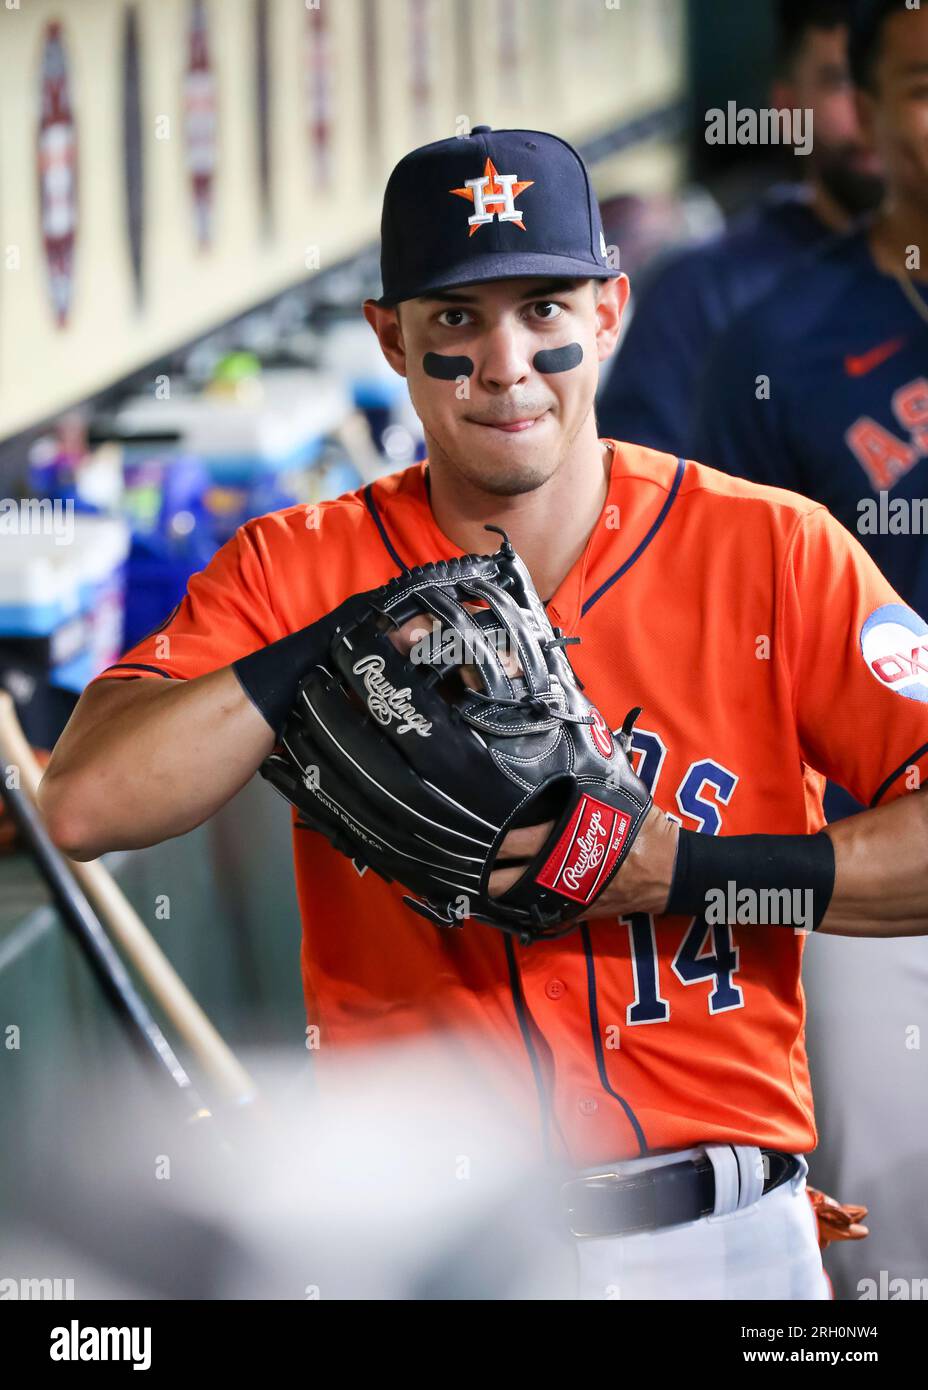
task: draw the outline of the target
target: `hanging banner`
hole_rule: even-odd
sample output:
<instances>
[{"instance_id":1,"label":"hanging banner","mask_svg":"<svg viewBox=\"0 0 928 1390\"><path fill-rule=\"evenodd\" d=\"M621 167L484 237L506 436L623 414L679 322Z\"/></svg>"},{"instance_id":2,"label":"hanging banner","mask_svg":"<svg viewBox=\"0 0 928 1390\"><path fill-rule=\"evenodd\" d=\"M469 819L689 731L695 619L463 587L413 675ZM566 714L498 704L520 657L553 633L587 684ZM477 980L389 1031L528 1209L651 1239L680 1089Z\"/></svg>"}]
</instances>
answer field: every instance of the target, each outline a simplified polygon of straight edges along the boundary
<instances>
[{"instance_id":1,"label":"hanging banner","mask_svg":"<svg viewBox=\"0 0 928 1390\"><path fill-rule=\"evenodd\" d=\"M125 13L123 39L123 147L126 225L129 248L129 256L136 304L141 305L143 296L144 192L142 122L140 86L140 64L138 18L135 5L129 5Z\"/></svg>"},{"instance_id":2,"label":"hanging banner","mask_svg":"<svg viewBox=\"0 0 928 1390\"><path fill-rule=\"evenodd\" d=\"M255 62L254 87L255 106L258 190L262 234L270 235L272 224L270 97L269 9L268 0L255 0L254 17Z\"/></svg>"},{"instance_id":3,"label":"hanging banner","mask_svg":"<svg viewBox=\"0 0 928 1390\"><path fill-rule=\"evenodd\" d=\"M380 84L379 80L380 64L380 41L377 10L377 0L363 0L363 28L362 32L363 66L364 137L367 154L368 176L372 181L378 176L383 162L382 127L380 116Z\"/></svg>"},{"instance_id":4,"label":"hanging banner","mask_svg":"<svg viewBox=\"0 0 928 1390\"><path fill-rule=\"evenodd\" d=\"M194 208L195 233L198 246L203 250L211 243L213 234L214 186L217 162L218 101L215 75L210 61L208 37L208 14L205 0L190 0L187 65L183 85L184 130L186 165L191 184Z\"/></svg>"},{"instance_id":5,"label":"hanging banner","mask_svg":"<svg viewBox=\"0 0 928 1390\"><path fill-rule=\"evenodd\" d=\"M518 103L520 99L521 67L521 19L520 0L498 0L499 52L498 74L500 101L512 104Z\"/></svg>"},{"instance_id":6,"label":"hanging banner","mask_svg":"<svg viewBox=\"0 0 928 1390\"><path fill-rule=\"evenodd\" d=\"M409 64L410 102L413 143L417 145L428 139L427 132L431 129L432 109L432 38L431 31L432 9L431 0L409 0Z\"/></svg>"},{"instance_id":7,"label":"hanging banner","mask_svg":"<svg viewBox=\"0 0 928 1390\"><path fill-rule=\"evenodd\" d=\"M54 22L47 25L41 63L40 92L40 115L37 145L40 223L51 301L56 324L62 328L67 322L72 302L75 246L78 214L77 201L77 134L71 95L68 61L60 23Z\"/></svg>"},{"instance_id":8,"label":"hanging banner","mask_svg":"<svg viewBox=\"0 0 928 1390\"><path fill-rule=\"evenodd\" d=\"M456 0L454 14L454 46L457 68L458 111L466 116L471 124L479 123L482 118L477 115L475 109L476 96L475 79L475 68L472 15L470 8L471 0Z\"/></svg>"},{"instance_id":9,"label":"hanging banner","mask_svg":"<svg viewBox=\"0 0 928 1390\"><path fill-rule=\"evenodd\" d=\"M327 188L331 186L333 172L332 129L334 100L333 53L330 18L327 12L320 6L307 9L306 46L306 105L311 157L311 172L313 184L318 187Z\"/></svg>"}]
</instances>

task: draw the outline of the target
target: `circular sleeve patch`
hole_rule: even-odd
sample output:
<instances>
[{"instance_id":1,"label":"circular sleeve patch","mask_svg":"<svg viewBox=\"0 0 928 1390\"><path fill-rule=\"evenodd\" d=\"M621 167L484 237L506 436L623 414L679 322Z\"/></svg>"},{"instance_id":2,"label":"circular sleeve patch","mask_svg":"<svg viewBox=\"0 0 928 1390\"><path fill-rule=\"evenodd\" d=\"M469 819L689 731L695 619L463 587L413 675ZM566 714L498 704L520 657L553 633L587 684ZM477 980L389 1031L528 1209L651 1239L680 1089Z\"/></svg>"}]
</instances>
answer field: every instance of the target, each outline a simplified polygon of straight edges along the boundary
<instances>
[{"instance_id":1,"label":"circular sleeve patch","mask_svg":"<svg viewBox=\"0 0 928 1390\"><path fill-rule=\"evenodd\" d=\"M871 673L880 684L906 698L928 703L928 624L911 609L901 604L888 604L880 607L869 616L861 628L860 641L862 655Z\"/></svg>"}]
</instances>

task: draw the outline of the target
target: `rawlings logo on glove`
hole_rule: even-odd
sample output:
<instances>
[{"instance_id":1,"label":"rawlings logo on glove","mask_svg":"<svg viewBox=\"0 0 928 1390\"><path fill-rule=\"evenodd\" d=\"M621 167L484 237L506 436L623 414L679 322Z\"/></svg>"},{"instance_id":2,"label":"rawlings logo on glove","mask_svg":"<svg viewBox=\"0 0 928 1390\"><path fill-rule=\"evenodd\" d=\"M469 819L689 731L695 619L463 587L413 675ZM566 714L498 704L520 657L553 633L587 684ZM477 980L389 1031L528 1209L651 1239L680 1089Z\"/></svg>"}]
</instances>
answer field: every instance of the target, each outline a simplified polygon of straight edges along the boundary
<instances>
[{"instance_id":1,"label":"rawlings logo on glove","mask_svg":"<svg viewBox=\"0 0 928 1390\"><path fill-rule=\"evenodd\" d=\"M382 657L368 656L363 658L352 667L354 673L362 676L368 694L367 705L372 715L381 725L388 726L394 718L399 721L396 731L400 735L413 731L423 737L430 736L432 725L419 714L410 700L411 691L409 687L398 690L383 676L384 662Z\"/></svg>"},{"instance_id":2,"label":"rawlings logo on glove","mask_svg":"<svg viewBox=\"0 0 928 1390\"><path fill-rule=\"evenodd\" d=\"M585 795L577 808L574 817L547 863L538 874L538 881L584 904L595 899L603 878L611 876L612 867L624 847L631 825L630 817Z\"/></svg>"}]
</instances>

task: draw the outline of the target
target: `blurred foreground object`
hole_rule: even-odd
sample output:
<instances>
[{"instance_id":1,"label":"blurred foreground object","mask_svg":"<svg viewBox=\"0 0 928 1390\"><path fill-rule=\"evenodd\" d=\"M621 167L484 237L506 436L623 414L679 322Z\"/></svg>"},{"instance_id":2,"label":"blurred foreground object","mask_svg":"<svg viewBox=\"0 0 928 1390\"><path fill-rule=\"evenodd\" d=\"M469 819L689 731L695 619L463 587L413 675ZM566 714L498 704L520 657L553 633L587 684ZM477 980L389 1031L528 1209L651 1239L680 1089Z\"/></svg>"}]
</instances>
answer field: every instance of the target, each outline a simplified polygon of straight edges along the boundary
<instances>
[{"instance_id":1,"label":"blurred foreground object","mask_svg":"<svg viewBox=\"0 0 928 1390\"><path fill-rule=\"evenodd\" d=\"M109 1089L114 1103L105 1134L83 1114L80 1078L75 1075L68 1110L49 1117L41 1153L20 1151L16 1134L7 1136L7 1177L1 1201L12 1204L0 1225L0 1268L14 1281L53 1275L73 1279L75 1298L350 1299L509 1299L574 1297L574 1250L555 1222L554 1187L536 1162L537 1134L488 1097L460 1039L442 1039L426 1048L413 1044L354 1053L332 1064L324 1098L313 1092L305 1057L251 1054L247 1059L273 1120L262 1123L243 1112L229 1150L219 1156L200 1131L176 1126L172 1115L114 1068Z\"/></svg>"}]
</instances>

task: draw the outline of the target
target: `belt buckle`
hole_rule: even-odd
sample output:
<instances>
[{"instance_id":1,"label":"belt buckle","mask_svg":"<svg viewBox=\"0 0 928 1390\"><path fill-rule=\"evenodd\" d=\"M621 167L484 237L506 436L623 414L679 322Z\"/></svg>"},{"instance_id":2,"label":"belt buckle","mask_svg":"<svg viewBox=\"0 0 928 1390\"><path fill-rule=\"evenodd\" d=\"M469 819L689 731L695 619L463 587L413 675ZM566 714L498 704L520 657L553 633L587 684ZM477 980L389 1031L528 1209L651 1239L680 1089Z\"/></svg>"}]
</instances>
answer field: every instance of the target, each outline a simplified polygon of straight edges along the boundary
<instances>
[{"instance_id":1,"label":"belt buckle","mask_svg":"<svg viewBox=\"0 0 928 1390\"><path fill-rule=\"evenodd\" d=\"M561 1198L564 1204L568 1228L571 1234L578 1239L594 1238L600 1233L592 1231L584 1231L577 1228L572 1216L572 1208L567 1194L569 1190L575 1190L579 1188L588 1188L590 1184L606 1180L622 1181L621 1175L613 1170L604 1171L585 1175L565 1181L560 1188Z\"/></svg>"}]
</instances>

